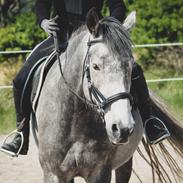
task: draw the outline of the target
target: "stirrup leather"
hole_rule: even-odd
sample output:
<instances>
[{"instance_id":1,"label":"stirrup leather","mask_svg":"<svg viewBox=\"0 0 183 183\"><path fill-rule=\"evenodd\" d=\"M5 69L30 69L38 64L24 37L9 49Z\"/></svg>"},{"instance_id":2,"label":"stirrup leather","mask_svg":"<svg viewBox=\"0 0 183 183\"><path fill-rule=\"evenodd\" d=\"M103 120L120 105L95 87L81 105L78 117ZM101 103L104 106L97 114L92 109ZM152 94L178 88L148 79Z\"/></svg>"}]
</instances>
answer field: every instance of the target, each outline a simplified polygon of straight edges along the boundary
<instances>
[{"instance_id":1,"label":"stirrup leather","mask_svg":"<svg viewBox=\"0 0 183 183\"><path fill-rule=\"evenodd\" d=\"M152 116L150 118L145 121L144 128L145 135L148 142L148 143L152 144L156 144L168 137L170 136L170 132L169 131L165 125L159 118ZM153 130L155 131L157 128L157 132L154 132L153 134Z\"/></svg>"},{"instance_id":2,"label":"stirrup leather","mask_svg":"<svg viewBox=\"0 0 183 183\"><path fill-rule=\"evenodd\" d=\"M14 153L10 151L6 150L1 147L0 150L1 151L13 157L18 157L22 148L24 143L24 139L23 132L20 132L16 130L12 132L5 138L5 139L2 145L3 145L7 142L8 138L10 138L12 136L17 134L18 135L19 134L20 135L22 140L21 139L21 144L19 150L18 149L17 153Z\"/></svg>"}]
</instances>

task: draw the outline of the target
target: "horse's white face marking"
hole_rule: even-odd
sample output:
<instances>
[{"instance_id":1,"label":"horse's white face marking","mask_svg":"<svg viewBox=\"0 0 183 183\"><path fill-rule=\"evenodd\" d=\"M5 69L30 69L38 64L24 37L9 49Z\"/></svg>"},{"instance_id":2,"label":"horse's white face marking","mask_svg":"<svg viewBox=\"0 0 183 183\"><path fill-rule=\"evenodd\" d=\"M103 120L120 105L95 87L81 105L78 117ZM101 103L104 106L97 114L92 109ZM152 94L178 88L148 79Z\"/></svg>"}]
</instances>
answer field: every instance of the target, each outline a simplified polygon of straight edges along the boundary
<instances>
[{"instance_id":1,"label":"horse's white face marking","mask_svg":"<svg viewBox=\"0 0 183 183\"><path fill-rule=\"evenodd\" d=\"M102 42L101 43L97 43L91 46L89 53L90 65L90 69L91 79L95 87L99 89L102 94L107 98L113 95L123 92L130 92L131 76L131 62L127 59L125 66L127 68L123 68L122 64L123 60L118 56L114 56L109 50L107 46ZM105 110L105 116L106 128L110 141L115 144L120 143L123 131L124 129L129 131L129 136L133 129L135 123L131 113L131 107L129 99L121 99L108 106ZM127 143L128 137L124 137Z\"/></svg>"}]
</instances>

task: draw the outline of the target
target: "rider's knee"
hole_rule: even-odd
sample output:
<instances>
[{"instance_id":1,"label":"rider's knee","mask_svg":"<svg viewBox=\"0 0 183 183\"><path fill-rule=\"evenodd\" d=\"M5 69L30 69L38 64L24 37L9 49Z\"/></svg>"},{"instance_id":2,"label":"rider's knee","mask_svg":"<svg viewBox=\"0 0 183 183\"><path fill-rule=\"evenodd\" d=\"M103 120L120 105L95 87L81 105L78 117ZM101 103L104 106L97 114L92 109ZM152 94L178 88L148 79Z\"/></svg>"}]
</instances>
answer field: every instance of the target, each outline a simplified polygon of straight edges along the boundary
<instances>
[{"instance_id":1,"label":"rider's knee","mask_svg":"<svg viewBox=\"0 0 183 183\"><path fill-rule=\"evenodd\" d=\"M16 89L21 90L22 90L26 81L27 75L26 73L20 71L13 80L13 85Z\"/></svg>"},{"instance_id":2,"label":"rider's knee","mask_svg":"<svg viewBox=\"0 0 183 183\"><path fill-rule=\"evenodd\" d=\"M138 79L139 77L143 75L143 71L140 65L135 62L134 61L132 68L132 80Z\"/></svg>"}]
</instances>

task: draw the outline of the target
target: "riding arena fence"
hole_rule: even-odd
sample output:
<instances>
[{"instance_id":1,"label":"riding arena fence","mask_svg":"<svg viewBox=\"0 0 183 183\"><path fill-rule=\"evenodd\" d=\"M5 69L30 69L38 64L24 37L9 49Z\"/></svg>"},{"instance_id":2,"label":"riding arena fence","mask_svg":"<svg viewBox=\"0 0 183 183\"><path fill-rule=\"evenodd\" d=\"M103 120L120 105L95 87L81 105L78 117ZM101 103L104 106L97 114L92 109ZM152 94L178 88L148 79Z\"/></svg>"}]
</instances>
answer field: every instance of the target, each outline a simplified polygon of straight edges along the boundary
<instances>
[{"instance_id":1,"label":"riding arena fence","mask_svg":"<svg viewBox=\"0 0 183 183\"><path fill-rule=\"evenodd\" d=\"M135 48L140 48L155 47L162 47L183 46L183 43L163 43L161 44L145 44L137 45L139 44L132 46ZM165 82L172 81L183 81L183 77L179 77L181 78L170 78L156 79L152 79L146 81L149 83ZM14 51L0 51L0 55L3 54L3 55L12 54L24 54L29 53L33 50L16 50ZM7 89L12 88L12 85L0 85L0 89Z\"/></svg>"}]
</instances>

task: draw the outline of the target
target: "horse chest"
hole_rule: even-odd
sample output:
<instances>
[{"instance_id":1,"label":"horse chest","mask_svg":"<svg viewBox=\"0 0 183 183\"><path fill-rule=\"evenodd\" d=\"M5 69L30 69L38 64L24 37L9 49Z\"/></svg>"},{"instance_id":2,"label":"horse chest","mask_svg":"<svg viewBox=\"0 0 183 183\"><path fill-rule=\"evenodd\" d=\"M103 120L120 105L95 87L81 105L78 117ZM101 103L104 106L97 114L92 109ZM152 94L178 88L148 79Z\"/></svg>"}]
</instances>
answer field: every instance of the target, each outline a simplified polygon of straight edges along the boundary
<instances>
[{"instance_id":1,"label":"horse chest","mask_svg":"<svg viewBox=\"0 0 183 183\"><path fill-rule=\"evenodd\" d=\"M106 145L104 144L100 146L99 145L96 141L91 140L86 143L77 141L78 142L73 143L69 150L68 150L64 159L61 164L61 171L64 173L69 173L82 174L86 174L92 169L93 169L101 164L103 164L108 158L109 153L108 152L108 148L106 143Z\"/></svg>"}]
</instances>

